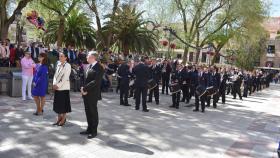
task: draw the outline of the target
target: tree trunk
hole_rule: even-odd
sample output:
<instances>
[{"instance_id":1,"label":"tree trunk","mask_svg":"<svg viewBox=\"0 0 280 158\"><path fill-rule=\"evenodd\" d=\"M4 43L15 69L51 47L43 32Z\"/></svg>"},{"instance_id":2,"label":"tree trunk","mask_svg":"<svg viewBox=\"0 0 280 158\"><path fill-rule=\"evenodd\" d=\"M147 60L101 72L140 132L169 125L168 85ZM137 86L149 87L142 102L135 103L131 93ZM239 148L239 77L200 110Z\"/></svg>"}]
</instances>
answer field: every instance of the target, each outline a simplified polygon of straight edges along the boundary
<instances>
[{"instance_id":1,"label":"tree trunk","mask_svg":"<svg viewBox=\"0 0 280 158\"><path fill-rule=\"evenodd\" d=\"M123 47L123 54L125 58L129 55L129 49L128 45L124 44Z\"/></svg>"},{"instance_id":2,"label":"tree trunk","mask_svg":"<svg viewBox=\"0 0 280 158\"><path fill-rule=\"evenodd\" d=\"M1 34L0 32L1 36L1 39L2 41L6 39L8 37L8 33L9 27L10 24L8 24L6 23L5 25L1 27Z\"/></svg>"},{"instance_id":3,"label":"tree trunk","mask_svg":"<svg viewBox=\"0 0 280 158\"><path fill-rule=\"evenodd\" d=\"M185 65L187 62L188 54L189 50L189 46L185 46L184 51L183 58L183 62L181 62Z\"/></svg>"},{"instance_id":4,"label":"tree trunk","mask_svg":"<svg viewBox=\"0 0 280 158\"><path fill-rule=\"evenodd\" d=\"M65 21L65 17L64 16L60 16L59 27L57 34L57 46L58 48L62 48L64 33L64 29Z\"/></svg>"}]
</instances>

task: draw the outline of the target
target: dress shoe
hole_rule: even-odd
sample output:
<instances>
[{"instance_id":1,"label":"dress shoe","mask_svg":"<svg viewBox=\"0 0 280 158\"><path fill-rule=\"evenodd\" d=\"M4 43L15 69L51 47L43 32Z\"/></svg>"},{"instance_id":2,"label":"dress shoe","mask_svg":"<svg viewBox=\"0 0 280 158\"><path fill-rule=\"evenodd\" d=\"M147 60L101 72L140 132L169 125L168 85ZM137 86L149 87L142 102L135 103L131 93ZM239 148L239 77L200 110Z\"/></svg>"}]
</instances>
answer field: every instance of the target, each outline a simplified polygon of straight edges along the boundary
<instances>
[{"instance_id":1,"label":"dress shoe","mask_svg":"<svg viewBox=\"0 0 280 158\"><path fill-rule=\"evenodd\" d=\"M206 111L203 110L200 112L204 113Z\"/></svg>"},{"instance_id":2,"label":"dress shoe","mask_svg":"<svg viewBox=\"0 0 280 158\"><path fill-rule=\"evenodd\" d=\"M156 105L159 105L159 102L156 102Z\"/></svg>"},{"instance_id":3,"label":"dress shoe","mask_svg":"<svg viewBox=\"0 0 280 158\"><path fill-rule=\"evenodd\" d=\"M135 108L135 110L139 110L139 108Z\"/></svg>"},{"instance_id":4,"label":"dress shoe","mask_svg":"<svg viewBox=\"0 0 280 158\"><path fill-rule=\"evenodd\" d=\"M82 135L89 135L91 133L87 131L83 131L79 133Z\"/></svg>"},{"instance_id":5,"label":"dress shoe","mask_svg":"<svg viewBox=\"0 0 280 158\"><path fill-rule=\"evenodd\" d=\"M96 134L89 134L87 138L90 139L94 138L98 135Z\"/></svg>"},{"instance_id":6,"label":"dress shoe","mask_svg":"<svg viewBox=\"0 0 280 158\"><path fill-rule=\"evenodd\" d=\"M64 126L66 123L66 117L65 120L63 123L59 123L58 126Z\"/></svg>"},{"instance_id":7,"label":"dress shoe","mask_svg":"<svg viewBox=\"0 0 280 158\"><path fill-rule=\"evenodd\" d=\"M147 103L152 103L152 101L148 100Z\"/></svg>"},{"instance_id":8,"label":"dress shoe","mask_svg":"<svg viewBox=\"0 0 280 158\"><path fill-rule=\"evenodd\" d=\"M149 112L149 110L148 109L144 109L143 112Z\"/></svg>"},{"instance_id":9,"label":"dress shoe","mask_svg":"<svg viewBox=\"0 0 280 158\"><path fill-rule=\"evenodd\" d=\"M132 106L129 104L124 104L124 106Z\"/></svg>"},{"instance_id":10,"label":"dress shoe","mask_svg":"<svg viewBox=\"0 0 280 158\"><path fill-rule=\"evenodd\" d=\"M198 112L199 110L198 109L194 109L193 112Z\"/></svg>"},{"instance_id":11,"label":"dress shoe","mask_svg":"<svg viewBox=\"0 0 280 158\"><path fill-rule=\"evenodd\" d=\"M168 107L172 108L176 108L175 107L174 105L172 105Z\"/></svg>"},{"instance_id":12,"label":"dress shoe","mask_svg":"<svg viewBox=\"0 0 280 158\"><path fill-rule=\"evenodd\" d=\"M176 109L179 109L179 107L176 107Z\"/></svg>"}]
</instances>

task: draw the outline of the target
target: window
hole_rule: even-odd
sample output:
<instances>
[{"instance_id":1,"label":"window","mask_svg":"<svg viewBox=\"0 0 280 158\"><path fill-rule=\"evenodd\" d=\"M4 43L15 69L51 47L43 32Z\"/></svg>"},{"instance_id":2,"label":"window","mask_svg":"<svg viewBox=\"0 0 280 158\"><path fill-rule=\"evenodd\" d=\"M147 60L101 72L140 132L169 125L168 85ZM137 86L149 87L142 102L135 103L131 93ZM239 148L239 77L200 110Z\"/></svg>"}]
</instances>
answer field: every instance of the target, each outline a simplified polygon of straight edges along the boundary
<instances>
[{"instance_id":1,"label":"window","mask_svg":"<svg viewBox=\"0 0 280 158\"><path fill-rule=\"evenodd\" d=\"M275 45L268 45L267 52L269 54L275 54Z\"/></svg>"},{"instance_id":2,"label":"window","mask_svg":"<svg viewBox=\"0 0 280 158\"><path fill-rule=\"evenodd\" d=\"M266 67L273 67L274 65L275 64L271 61L267 61L266 63Z\"/></svg>"},{"instance_id":3,"label":"window","mask_svg":"<svg viewBox=\"0 0 280 158\"><path fill-rule=\"evenodd\" d=\"M217 55L215 58L215 63L220 63L220 55Z\"/></svg>"},{"instance_id":4,"label":"window","mask_svg":"<svg viewBox=\"0 0 280 158\"><path fill-rule=\"evenodd\" d=\"M177 58L180 59L182 58L182 54L177 54Z\"/></svg>"},{"instance_id":5,"label":"window","mask_svg":"<svg viewBox=\"0 0 280 158\"><path fill-rule=\"evenodd\" d=\"M193 57L194 53L192 52L190 52L189 55L189 62L193 62Z\"/></svg>"},{"instance_id":6,"label":"window","mask_svg":"<svg viewBox=\"0 0 280 158\"><path fill-rule=\"evenodd\" d=\"M202 54L201 62L202 62L206 63L207 55L206 51L205 53L204 51Z\"/></svg>"}]
</instances>

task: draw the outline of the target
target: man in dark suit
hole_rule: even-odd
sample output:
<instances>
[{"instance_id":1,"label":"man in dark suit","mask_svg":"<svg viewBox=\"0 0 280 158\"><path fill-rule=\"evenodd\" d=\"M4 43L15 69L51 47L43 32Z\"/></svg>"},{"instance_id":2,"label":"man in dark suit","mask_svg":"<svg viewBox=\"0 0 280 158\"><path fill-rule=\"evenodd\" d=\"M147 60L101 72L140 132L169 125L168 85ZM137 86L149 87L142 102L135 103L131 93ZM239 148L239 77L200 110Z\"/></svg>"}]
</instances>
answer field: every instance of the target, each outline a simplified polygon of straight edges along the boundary
<instances>
[{"instance_id":1,"label":"man in dark suit","mask_svg":"<svg viewBox=\"0 0 280 158\"><path fill-rule=\"evenodd\" d=\"M215 108L217 107L217 103L219 99L219 90L221 83L221 76L219 72L219 68L215 67L214 69L213 80L213 86L215 90L215 94L213 96L213 107Z\"/></svg>"},{"instance_id":2,"label":"man in dark suit","mask_svg":"<svg viewBox=\"0 0 280 158\"><path fill-rule=\"evenodd\" d=\"M132 106L129 104L128 105L128 100L129 84L130 76L131 72L130 72L128 63L127 62L123 62L125 63L122 63L118 69L118 71L117 72L120 79L120 83L119 81L120 87L120 105L128 106Z\"/></svg>"},{"instance_id":3,"label":"man in dark suit","mask_svg":"<svg viewBox=\"0 0 280 158\"><path fill-rule=\"evenodd\" d=\"M79 133L83 135L88 135L88 140L97 136L97 130L99 119L98 114L97 103L101 98L101 83L104 72L104 70L103 66L99 63L97 61L98 56L97 52L92 51L87 55L87 60L89 64L88 68L86 70L85 83L84 87L81 87L81 94L82 92L84 102L86 115L88 126L87 130L83 132Z\"/></svg>"},{"instance_id":4,"label":"man in dark suit","mask_svg":"<svg viewBox=\"0 0 280 158\"><path fill-rule=\"evenodd\" d=\"M157 106L159 103L159 84L161 77L161 69L159 64L157 64L155 59L153 59L152 62L151 67L150 65L151 77L157 84L157 86L151 90L150 90L149 94L149 98L148 102L152 102L153 93L154 95Z\"/></svg>"},{"instance_id":5,"label":"man in dark suit","mask_svg":"<svg viewBox=\"0 0 280 158\"><path fill-rule=\"evenodd\" d=\"M222 98L222 104L225 104L226 100L226 94L227 82L229 79L228 73L227 73L225 69L223 69L222 72L222 78L221 83L219 89L219 93Z\"/></svg>"},{"instance_id":6,"label":"man in dark suit","mask_svg":"<svg viewBox=\"0 0 280 158\"><path fill-rule=\"evenodd\" d=\"M147 59L146 57L145 59L141 59L141 62L133 68L132 73L136 76L135 85L135 89L136 105L135 109L138 110L139 110L140 102L140 98L142 94L142 102L143 112L147 112L149 111L147 108L146 102L147 94L147 85L149 77L149 73L146 72L149 72L149 68L145 63Z\"/></svg>"},{"instance_id":7,"label":"man in dark suit","mask_svg":"<svg viewBox=\"0 0 280 158\"><path fill-rule=\"evenodd\" d=\"M161 70L162 68L162 94L164 94L165 89L166 91L167 96L168 94L168 89L170 78L170 76L172 69L170 65L166 59L162 65Z\"/></svg>"},{"instance_id":8,"label":"man in dark suit","mask_svg":"<svg viewBox=\"0 0 280 158\"><path fill-rule=\"evenodd\" d=\"M208 84L208 72L207 68L204 68L204 71L200 69L198 69L198 86L196 87L195 98L195 109L192 111L197 112L199 111L199 102L201 102L201 112L205 113L205 102L207 98L207 96L203 95L200 94L203 94L203 91L204 93ZM202 96L200 98L199 94L200 95Z\"/></svg>"}]
</instances>

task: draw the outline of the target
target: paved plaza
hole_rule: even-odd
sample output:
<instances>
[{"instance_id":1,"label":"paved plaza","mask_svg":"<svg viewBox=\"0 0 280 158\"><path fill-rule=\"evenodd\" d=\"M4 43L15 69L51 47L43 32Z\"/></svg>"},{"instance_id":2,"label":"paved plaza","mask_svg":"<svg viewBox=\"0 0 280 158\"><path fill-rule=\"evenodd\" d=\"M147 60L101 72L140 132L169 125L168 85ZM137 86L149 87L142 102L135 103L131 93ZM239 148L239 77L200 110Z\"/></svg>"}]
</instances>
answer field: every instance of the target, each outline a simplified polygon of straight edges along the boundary
<instances>
[{"instance_id":1,"label":"paved plaza","mask_svg":"<svg viewBox=\"0 0 280 158\"><path fill-rule=\"evenodd\" d=\"M48 95L44 116L33 116L35 105L33 101L22 102L20 98L12 98L5 96L0 96L0 158L233 158L253 157L256 158L277 158L276 150L280 139L280 86L272 84L271 88L259 92L248 98L244 98L244 101L237 100L233 100L231 96L227 96L228 101L226 105L218 104L217 110L211 107L206 109L206 113L194 113L191 107L183 107L187 104L181 103L179 109L171 109L167 106L171 105L171 97L166 95L160 95L160 106L153 103L148 105L150 112L146 113L134 110L134 107L125 107L119 105L119 98L117 94L113 93L106 93L102 95L103 99L99 103L99 112L100 118L99 135L94 139L89 140L78 133L86 128L86 120L82 100L79 93L71 93L72 112L69 114L67 126L61 127L55 127L51 125L55 120L56 115L52 110L52 102ZM134 105L134 100L130 99L130 104Z\"/></svg>"}]
</instances>

